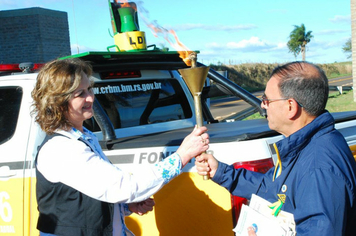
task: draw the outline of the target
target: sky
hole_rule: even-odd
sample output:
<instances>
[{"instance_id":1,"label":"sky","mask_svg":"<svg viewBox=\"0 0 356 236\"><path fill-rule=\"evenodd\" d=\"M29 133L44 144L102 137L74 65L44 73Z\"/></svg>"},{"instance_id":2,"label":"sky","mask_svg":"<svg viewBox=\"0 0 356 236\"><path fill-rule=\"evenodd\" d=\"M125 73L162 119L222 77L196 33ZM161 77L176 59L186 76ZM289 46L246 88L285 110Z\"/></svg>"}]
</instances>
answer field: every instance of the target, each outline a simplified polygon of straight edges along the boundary
<instances>
[{"instance_id":1,"label":"sky","mask_svg":"<svg viewBox=\"0 0 356 236\"><path fill-rule=\"evenodd\" d=\"M134 2L138 5L139 24L140 30L145 32L147 45L155 44L158 48L167 47L171 51L177 50L167 42L163 34L155 35L146 25L144 18L167 31L174 30L180 41L190 50L199 51L198 60L206 65L213 64L220 64L232 65L244 63L284 63L296 60L302 60L301 54L296 57L288 50L287 43L291 32L295 26L305 25L307 31L312 31L313 38L307 46L306 60L315 63L328 63L349 61L342 48L351 35L350 0L300 0L296 1L288 0L227 0L223 1L199 0L194 1L182 0L178 1L166 0L143 0ZM114 45L113 32L111 25L109 7L108 0L28 0L24 1L0 0L0 11L36 7L67 12L70 35L70 40L72 55L89 51L107 51L107 47ZM170 40L174 41L173 36L169 35Z\"/></svg>"}]
</instances>

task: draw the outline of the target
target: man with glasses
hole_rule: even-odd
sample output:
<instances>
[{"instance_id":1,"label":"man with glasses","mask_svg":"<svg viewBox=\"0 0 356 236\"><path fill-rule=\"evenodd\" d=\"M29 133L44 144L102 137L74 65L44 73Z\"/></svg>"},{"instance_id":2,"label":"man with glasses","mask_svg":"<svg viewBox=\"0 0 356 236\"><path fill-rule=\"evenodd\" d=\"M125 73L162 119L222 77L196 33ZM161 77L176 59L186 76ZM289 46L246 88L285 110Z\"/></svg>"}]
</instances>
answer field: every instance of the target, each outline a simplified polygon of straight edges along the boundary
<instances>
[{"instance_id":1,"label":"man with glasses","mask_svg":"<svg viewBox=\"0 0 356 236\"><path fill-rule=\"evenodd\" d=\"M328 81L323 71L316 65L306 62L292 62L274 69L268 82L262 100L261 107L266 109L269 128L282 134L285 138L274 144L278 159L276 165L265 174L250 171L243 169L236 169L232 166L218 161L210 154L204 154L196 158L196 166L199 174L204 175L209 174L212 180L227 189L231 194L250 199L251 194L255 194L273 203L274 209L273 213L277 215L282 210L293 214L296 225L297 235L356 235L356 164L352 154L342 134L334 128L334 118L325 109L328 97Z\"/></svg>"}]
</instances>

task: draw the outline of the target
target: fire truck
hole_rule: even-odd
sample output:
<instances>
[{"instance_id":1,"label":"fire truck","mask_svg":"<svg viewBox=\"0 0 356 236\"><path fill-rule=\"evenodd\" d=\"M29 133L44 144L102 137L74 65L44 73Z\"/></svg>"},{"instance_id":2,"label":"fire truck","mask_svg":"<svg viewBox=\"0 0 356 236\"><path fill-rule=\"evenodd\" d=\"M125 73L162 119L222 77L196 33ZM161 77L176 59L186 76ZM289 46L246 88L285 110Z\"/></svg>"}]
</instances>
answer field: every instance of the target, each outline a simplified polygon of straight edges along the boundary
<instances>
[{"instance_id":1,"label":"fire truck","mask_svg":"<svg viewBox=\"0 0 356 236\"><path fill-rule=\"evenodd\" d=\"M150 50L145 44L145 35L135 26L122 26L119 19L124 14L128 14L132 24L136 22L134 8L122 10L122 5L109 2L115 31L115 52L88 52L66 57L77 57L90 63L93 67L94 91L96 99L94 105L94 118L85 121L85 126L96 134L105 153L113 164L128 171L138 165L153 165L176 151L185 136L190 133L197 122L197 116L194 94L183 77L181 70L193 68L184 62L177 51L164 51L154 47ZM38 147L46 135L30 115L32 101L31 92L35 84L38 70L43 65L34 63L0 64L0 235L39 235L36 227L38 214L35 191L36 179L34 162ZM222 162L255 171L264 172L273 167L276 154L272 146L277 141L281 139L281 135L269 129L266 119L244 120L255 112L264 117L265 111L260 107L261 100L212 69L196 61L196 68L207 68L201 92L201 107L203 123L207 127L210 138L210 152ZM236 224L242 203L248 200L233 196L224 188L198 175L193 161L184 167L182 174L174 179L153 196L156 203L154 210L143 216L133 215L126 217L126 223L129 229L137 235L234 235L232 229ZM333 114L336 121L336 128L343 134L352 150L356 151L356 112L341 112ZM216 115L212 110L214 102L222 98L229 98L225 105L236 107L236 113L231 116Z\"/></svg>"}]
</instances>

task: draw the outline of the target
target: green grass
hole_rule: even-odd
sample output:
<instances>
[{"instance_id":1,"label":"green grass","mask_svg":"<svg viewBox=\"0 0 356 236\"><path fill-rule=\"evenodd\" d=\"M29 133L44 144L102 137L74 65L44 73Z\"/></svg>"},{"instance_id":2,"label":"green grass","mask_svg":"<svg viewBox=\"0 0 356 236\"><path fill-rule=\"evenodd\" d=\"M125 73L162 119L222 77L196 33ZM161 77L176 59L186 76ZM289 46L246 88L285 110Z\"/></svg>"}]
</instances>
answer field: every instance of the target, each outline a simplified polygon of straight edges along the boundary
<instances>
[{"instance_id":1,"label":"green grass","mask_svg":"<svg viewBox=\"0 0 356 236\"><path fill-rule=\"evenodd\" d=\"M341 74L333 73L329 75L328 78L328 79L339 78L340 77L351 76L353 75L349 73L343 74Z\"/></svg>"},{"instance_id":2,"label":"green grass","mask_svg":"<svg viewBox=\"0 0 356 236\"><path fill-rule=\"evenodd\" d=\"M332 63L330 64L343 65L352 65L352 61L345 61L343 62L338 62Z\"/></svg>"},{"instance_id":3,"label":"green grass","mask_svg":"<svg viewBox=\"0 0 356 236\"><path fill-rule=\"evenodd\" d=\"M331 94L329 97L326 108L329 112L336 112L349 111L356 110L356 102L354 102L353 92L351 89L350 91L344 92L342 93L344 94L340 94L336 92L334 93L336 94Z\"/></svg>"},{"instance_id":4,"label":"green grass","mask_svg":"<svg viewBox=\"0 0 356 236\"><path fill-rule=\"evenodd\" d=\"M266 118L262 116L258 113L256 113L242 120L248 120L259 119Z\"/></svg>"},{"instance_id":5,"label":"green grass","mask_svg":"<svg viewBox=\"0 0 356 236\"><path fill-rule=\"evenodd\" d=\"M330 94L329 97L326 107L326 111L327 110L332 113L335 112L349 111L353 111L356 110L356 102L354 102L353 91L351 90L346 92L345 93L344 91L342 95L337 92ZM258 119L264 118L258 113L256 113L246 118L245 120Z\"/></svg>"},{"instance_id":6,"label":"green grass","mask_svg":"<svg viewBox=\"0 0 356 236\"><path fill-rule=\"evenodd\" d=\"M243 63L241 64L230 65L221 64L215 65L211 64L210 67L216 70L227 71L228 79L229 79L248 91L252 92L255 91L263 90L273 69L280 64L276 63ZM339 62L323 64L317 64L325 73L328 79L341 77L348 76L352 74L352 61L346 61L344 62Z\"/></svg>"}]
</instances>

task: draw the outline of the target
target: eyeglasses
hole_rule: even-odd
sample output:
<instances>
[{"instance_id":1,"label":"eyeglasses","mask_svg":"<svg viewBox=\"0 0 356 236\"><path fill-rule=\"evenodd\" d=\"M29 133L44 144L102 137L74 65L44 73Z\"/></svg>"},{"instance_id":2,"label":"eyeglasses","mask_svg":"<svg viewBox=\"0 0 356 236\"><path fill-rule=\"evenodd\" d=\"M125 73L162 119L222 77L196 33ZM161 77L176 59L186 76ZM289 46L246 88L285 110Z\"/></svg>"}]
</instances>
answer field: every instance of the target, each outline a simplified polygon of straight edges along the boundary
<instances>
[{"instance_id":1,"label":"eyeglasses","mask_svg":"<svg viewBox=\"0 0 356 236\"><path fill-rule=\"evenodd\" d=\"M287 100L290 98L286 98L272 99L268 99L264 93L261 98L262 98L262 101L263 105L267 106L268 107L270 103L277 101ZM294 99L299 106L302 107L304 106L298 102L298 101Z\"/></svg>"},{"instance_id":2,"label":"eyeglasses","mask_svg":"<svg viewBox=\"0 0 356 236\"><path fill-rule=\"evenodd\" d=\"M276 101L288 100L288 98L271 99L268 99L264 93L262 96L262 101L263 105L268 106L270 105L268 104Z\"/></svg>"}]
</instances>

